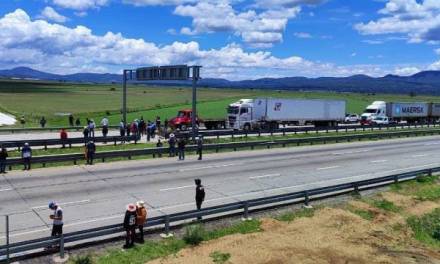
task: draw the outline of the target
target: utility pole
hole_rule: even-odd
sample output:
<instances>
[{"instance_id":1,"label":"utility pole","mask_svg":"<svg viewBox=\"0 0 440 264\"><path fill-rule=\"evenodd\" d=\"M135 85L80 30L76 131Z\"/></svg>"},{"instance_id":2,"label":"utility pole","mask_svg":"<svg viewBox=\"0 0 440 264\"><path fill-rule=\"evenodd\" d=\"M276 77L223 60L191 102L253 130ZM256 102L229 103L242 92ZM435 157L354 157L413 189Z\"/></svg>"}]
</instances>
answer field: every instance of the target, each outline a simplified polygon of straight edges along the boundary
<instances>
[{"instance_id":1,"label":"utility pole","mask_svg":"<svg viewBox=\"0 0 440 264\"><path fill-rule=\"evenodd\" d=\"M197 81L199 80L200 76L200 70L201 66L192 66L192 121L192 139L195 143L195 138L198 133L198 129L197 122L196 117L197 119L197 109L196 105L197 101Z\"/></svg>"},{"instance_id":2,"label":"utility pole","mask_svg":"<svg viewBox=\"0 0 440 264\"><path fill-rule=\"evenodd\" d=\"M123 97L122 108L123 122L125 126L127 123L127 72L130 70L123 70Z\"/></svg>"}]
</instances>

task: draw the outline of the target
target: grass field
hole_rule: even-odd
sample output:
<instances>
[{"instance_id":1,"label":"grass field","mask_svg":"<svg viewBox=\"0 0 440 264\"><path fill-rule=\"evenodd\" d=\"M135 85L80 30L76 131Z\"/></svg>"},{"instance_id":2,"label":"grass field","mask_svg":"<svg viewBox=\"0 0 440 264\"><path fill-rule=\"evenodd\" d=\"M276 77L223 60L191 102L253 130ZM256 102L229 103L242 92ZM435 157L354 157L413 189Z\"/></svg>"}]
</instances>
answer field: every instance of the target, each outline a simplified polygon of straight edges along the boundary
<instances>
[{"instance_id":1,"label":"grass field","mask_svg":"<svg viewBox=\"0 0 440 264\"><path fill-rule=\"evenodd\" d=\"M116 125L121 118L120 112L121 106L122 90L120 85L72 84L67 84L55 82L39 82L2 80L0 84L0 110L18 116L24 115L27 122L26 127L36 127L42 115L48 120L47 126L67 126L67 117L62 114L72 113L75 117L79 117L84 125L85 118L93 118L97 123L105 116L107 111L110 113L109 118L112 125ZM361 113L368 104L375 100L394 101L440 101L440 97L428 96L419 96L380 94L372 95L351 93L319 92L271 91L254 89L226 89L198 88L198 103L199 115L203 118L225 118L227 105L242 98L269 97L292 98L341 99L347 101L347 113ZM191 107L191 89L183 87L174 87L142 86L128 87L128 121L142 116L146 119L154 119L158 114L162 119L174 117L178 110Z\"/></svg>"}]
</instances>

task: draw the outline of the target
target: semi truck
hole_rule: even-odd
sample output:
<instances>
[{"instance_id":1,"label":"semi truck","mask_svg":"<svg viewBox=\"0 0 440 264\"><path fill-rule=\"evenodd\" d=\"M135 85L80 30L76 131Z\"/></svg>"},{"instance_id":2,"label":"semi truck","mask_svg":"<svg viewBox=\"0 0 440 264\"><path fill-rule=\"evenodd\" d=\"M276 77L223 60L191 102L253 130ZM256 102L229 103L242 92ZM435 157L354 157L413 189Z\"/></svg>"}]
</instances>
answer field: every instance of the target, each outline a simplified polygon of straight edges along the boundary
<instances>
[{"instance_id":1,"label":"semi truck","mask_svg":"<svg viewBox=\"0 0 440 264\"><path fill-rule=\"evenodd\" d=\"M346 102L342 100L326 100L304 99L287 99L265 98L258 98L254 99L242 99L234 103L229 105L227 119L229 127L235 129L251 130L261 128L277 128L281 125L290 124L294 125L313 124L316 126L334 126L344 121L346 114Z\"/></svg>"},{"instance_id":2,"label":"semi truck","mask_svg":"<svg viewBox=\"0 0 440 264\"><path fill-rule=\"evenodd\" d=\"M414 102L394 102L376 101L369 105L361 116L361 124L365 125L367 124L371 124L373 120L377 117L387 117L392 122L400 122L405 121L411 123L419 123L432 122L438 120L440 116L440 103Z\"/></svg>"}]
</instances>

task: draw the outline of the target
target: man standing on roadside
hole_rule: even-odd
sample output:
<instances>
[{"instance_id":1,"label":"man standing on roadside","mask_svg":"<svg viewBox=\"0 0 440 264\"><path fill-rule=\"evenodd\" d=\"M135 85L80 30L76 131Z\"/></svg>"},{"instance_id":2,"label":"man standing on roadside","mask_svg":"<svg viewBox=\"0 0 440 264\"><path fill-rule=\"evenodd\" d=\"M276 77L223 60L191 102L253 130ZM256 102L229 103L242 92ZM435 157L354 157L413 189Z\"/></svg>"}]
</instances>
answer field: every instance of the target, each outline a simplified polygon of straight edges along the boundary
<instances>
[{"instance_id":1,"label":"man standing on roadside","mask_svg":"<svg viewBox=\"0 0 440 264\"><path fill-rule=\"evenodd\" d=\"M23 170L30 170L31 168L31 164L32 150L29 145L29 143L25 143L23 149L22 147L21 155L23 160L24 168Z\"/></svg>"},{"instance_id":2,"label":"man standing on roadside","mask_svg":"<svg viewBox=\"0 0 440 264\"><path fill-rule=\"evenodd\" d=\"M107 117L104 117L101 121L102 131L103 137L107 137L108 131L109 122Z\"/></svg>"},{"instance_id":3,"label":"man standing on roadside","mask_svg":"<svg viewBox=\"0 0 440 264\"><path fill-rule=\"evenodd\" d=\"M184 138L180 138L178 141L178 150L179 160L184 160L185 158L185 152L186 142Z\"/></svg>"},{"instance_id":4,"label":"man standing on roadside","mask_svg":"<svg viewBox=\"0 0 440 264\"><path fill-rule=\"evenodd\" d=\"M60 237L63 233L63 211L61 207L55 202L50 202L49 205L49 209L53 210L54 212L50 217L53 221L52 231L51 236L54 237Z\"/></svg>"},{"instance_id":5,"label":"man standing on roadside","mask_svg":"<svg viewBox=\"0 0 440 264\"><path fill-rule=\"evenodd\" d=\"M72 114L70 114L69 117L69 125L72 126L74 125L74 118ZM78 120L80 119L77 119L77 123L79 123ZM77 125L78 127L78 124Z\"/></svg>"},{"instance_id":6,"label":"man standing on roadside","mask_svg":"<svg viewBox=\"0 0 440 264\"><path fill-rule=\"evenodd\" d=\"M176 149L176 139L174 134L172 132L169 137L168 143L169 145L169 157L175 157Z\"/></svg>"},{"instance_id":7,"label":"man standing on roadside","mask_svg":"<svg viewBox=\"0 0 440 264\"><path fill-rule=\"evenodd\" d=\"M1 147L0 154L0 173L4 174L5 172L6 174L6 160L8 157L8 153L6 149L7 148Z\"/></svg>"},{"instance_id":8,"label":"man standing on roadside","mask_svg":"<svg viewBox=\"0 0 440 264\"><path fill-rule=\"evenodd\" d=\"M62 128L60 132L60 137L62 144L62 148L65 148L65 145L68 138L68 135L66 129Z\"/></svg>"},{"instance_id":9,"label":"man standing on roadside","mask_svg":"<svg viewBox=\"0 0 440 264\"><path fill-rule=\"evenodd\" d=\"M123 226L126 232L126 242L124 246L124 248L128 248L133 246L134 244L135 237L136 221L136 206L133 204L128 204L127 206L123 224Z\"/></svg>"},{"instance_id":10,"label":"man standing on roadside","mask_svg":"<svg viewBox=\"0 0 440 264\"><path fill-rule=\"evenodd\" d=\"M144 234L143 229L146 222L147 216L147 212L144 203L144 201L138 201L136 204L136 224L139 229L140 235L140 242L143 243L144 243Z\"/></svg>"},{"instance_id":11,"label":"man standing on roadside","mask_svg":"<svg viewBox=\"0 0 440 264\"><path fill-rule=\"evenodd\" d=\"M86 147L87 149L87 164L92 165L93 165L94 156L96 151L96 146L94 142L90 140Z\"/></svg>"},{"instance_id":12,"label":"man standing on roadside","mask_svg":"<svg viewBox=\"0 0 440 264\"><path fill-rule=\"evenodd\" d=\"M196 141L197 147L197 154L199 155L198 160L202 160L203 144L203 139L201 135L199 135Z\"/></svg>"},{"instance_id":13,"label":"man standing on roadside","mask_svg":"<svg viewBox=\"0 0 440 264\"><path fill-rule=\"evenodd\" d=\"M205 198L205 192L204 187L201 183L201 179L195 179L196 189L196 194L195 198L196 202L196 207L199 212L201 209L202 204ZM203 218L200 216L198 216L197 220L201 220Z\"/></svg>"},{"instance_id":14,"label":"man standing on roadside","mask_svg":"<svg viewBox=\"0 0 440 264\"><path fill-rule=\"evenodd\" d=\"M42 128L44 128L46 124L46 120L44 116L43 116L40 121L40 124Z\"/></svg>"}]
</instances>

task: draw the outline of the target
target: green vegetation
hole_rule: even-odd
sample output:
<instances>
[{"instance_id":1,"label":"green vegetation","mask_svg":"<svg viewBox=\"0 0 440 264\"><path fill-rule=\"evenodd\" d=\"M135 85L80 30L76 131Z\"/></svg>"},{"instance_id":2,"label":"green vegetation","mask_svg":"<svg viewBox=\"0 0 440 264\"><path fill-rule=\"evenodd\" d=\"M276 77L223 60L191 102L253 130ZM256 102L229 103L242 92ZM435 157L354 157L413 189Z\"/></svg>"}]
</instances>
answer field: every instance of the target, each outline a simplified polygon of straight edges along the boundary
<instances>
[{"instance_id":1,"label":"green vegetation","mask_svg":"<svg viewBox=\"0 0 440 264\"><path fill-rule=\"evenodd\" d=\"M398 212L402 209L401 208L397 206L392 202L384 199L379 199L381 200L374 200L371 202L371 206L372 205L383 210L391 212Z\"/></svg>"},{"instance_id":2,"label":"green vegetation","mask_svg":"<svg viewBox=\"0 0 440 264\"><path fill-rule=\"evenodd\" d=\"M414 233L414 237L418 240L428 245L439 247L440 245L440 209L436 209L432 212L424 215L420 217L415 216L408 218L407 222L410 227Z\"/></svg>"},{"instance_id":3,"label":"green vegetation","mask_svg":"<svg viewBox=\"0 0 440 264\"><path fill-rule=\"evenodd\" d=\"M292 211L293 212L288 212L280 215L275 218L276 219L280 221L291 222L298 218L305 217L313 217L316 209L314 208L301 208L303 209Z\"/></svg>"},{"instance_id":4,"label":"green vegetation","mask_svg":"<svg viewBox=\"0 0 440 264\"><path fill-rule=\"evenodd\" d=\"M214 263L219 264L223 264L227 262L230 258L232 256L228 253L223 253L219 251L215 251L211 253L210 256L213 260Z\"/></svg>"},{"instance_id":5,"label":"green vegetation","mask_svg":"<svg viewBox=\"0 0 440 264\"><path fill-rule=\"evenodd\" d=\"M200 225L191 225L186 228L186 232L182 239L173 238L164 240L158 242L148 241L141 245L136 245L133 249L124 250L116 249L108 251L107 254L95 258L93 263L102 264L142 264L148 261L162 257L176 254L180 250L187 246L193 246L205 241L222 237L228 235L239 233L244 234L256 232L260 231L260 221L255 220L238 223L227 227L211 231L207 231ZM213 258L220 262L216 262L214 263L224 263L229 259L230 255L219 252ZM221 262L224 258L225 262Z\"/></svg>"},{"instance_id":6,"label":"green vegetation","mask_svg":"<svg viewBox=\"0 0 440 264\"><path fill-rule=\"evenodd\" d=\"M438 183L438 176L419 176L417 179L412 181L396 184L391 187L393 191L402 194L407 195L411 195L422 201L428 201L426 200L432 201L440 199L440 186L436 183Z\"/></svg>"},{"instance_id":7,"label":"green vegetation","mask_svg":"<svg viewBox=\"0 0 440 264\"><path fill-rule=\"evenodd\" d=\"M357 215L358 215L364 219L369 221L373 220L375 216L373 212L366 210L356 209L352 209L354 210L349 210L353 213Z\"/></svg>"},{"instance_id":8,"label":"green vegetation","mask_svg":"<svg viewBox=\"0 0 440 264\"><path fill-rule=\"evenodd\" d=\"M104 115L109 115L110 124L115 125L121 118L120 114L122 93L121 85L75 84L52 82L20 81L2 80L0 84L0 110L19 116L24 115L27 122L26 127L37 126L41 116L45 116L48 122L46 126L67 126L67 116L62 114L72 113L75 117L79 117L84 125L85 118L91 118L99 122ZM373 95L351 93L279 91L251 89L218 89L201 87L198 91L198 106L201 118L225 118L226 108L228 104L243 98L268 97L322 99L341 99L347 101L347 112L354 113L361 113L367 105L376 100L393 101L440 101L438 96L424 96L412 97L408 95L377 94ZM177 111L183 108L190 108L191 96L191 89L184 87L168 87L132 85L128 89L128 119L132 120L141 116L152 121L158 114L163 119L175 116Z\"/></svg>"}]
</instances>

